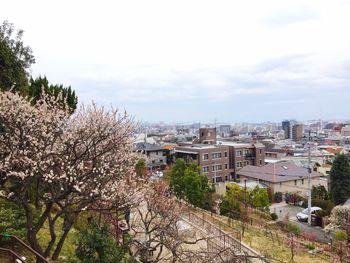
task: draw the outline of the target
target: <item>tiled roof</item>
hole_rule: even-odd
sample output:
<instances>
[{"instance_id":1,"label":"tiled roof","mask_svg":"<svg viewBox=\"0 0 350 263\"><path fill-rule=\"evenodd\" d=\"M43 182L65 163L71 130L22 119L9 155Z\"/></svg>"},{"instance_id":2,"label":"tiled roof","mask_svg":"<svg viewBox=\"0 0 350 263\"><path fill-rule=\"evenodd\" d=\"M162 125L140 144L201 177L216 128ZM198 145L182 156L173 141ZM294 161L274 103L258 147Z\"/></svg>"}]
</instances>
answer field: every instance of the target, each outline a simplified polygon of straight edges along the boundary
<instances>
[{"instance_id":1,"label":"tiled roof","mask_svg":"<svg viewBox=\"0 0 350 263\"><path fill-rule=\"evenodd\" d=\"M150 151L160 151L165 150L162 147L156 144L145 143L143 142L141 143L137 143L135 146L136 150L141 151L141 150Z\"/></svg>"},{"instance_id":2,"label":"tiled roof","mask_svg":"<svg viewBox=\"0 0 350 263\"><path fill-rule=\"evenodd\" d=\"M275 183L277 182L290 181L298 179L307 178L309 173L308 174L308 169L296 166L297 165L287 162L280 162L272 164L271 163L261 167L248 165L236 172L240 175L248 177L262 180ZM317 172L312 171L311 176L314 177L319 177L324 175Z\"/></svg>"}]
</instances>

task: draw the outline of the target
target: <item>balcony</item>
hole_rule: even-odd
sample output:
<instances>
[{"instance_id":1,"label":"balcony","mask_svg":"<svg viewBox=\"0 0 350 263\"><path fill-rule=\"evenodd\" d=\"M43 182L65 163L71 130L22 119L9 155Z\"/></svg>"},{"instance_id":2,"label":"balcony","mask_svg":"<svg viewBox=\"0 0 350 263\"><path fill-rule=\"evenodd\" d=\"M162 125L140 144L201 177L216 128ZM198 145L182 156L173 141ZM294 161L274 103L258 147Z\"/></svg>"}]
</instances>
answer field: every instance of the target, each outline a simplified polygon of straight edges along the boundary
<instances>
[{"instance_id":1,"label":"balcony","mask_svg":"<svg viewBox=\"0 0 350 263\"><path fill-rule=\"evenodd\" d=\"M244 155L245 159L255 159L256 157L255 153L248 153Z\"/></svg>"}]
</instances>

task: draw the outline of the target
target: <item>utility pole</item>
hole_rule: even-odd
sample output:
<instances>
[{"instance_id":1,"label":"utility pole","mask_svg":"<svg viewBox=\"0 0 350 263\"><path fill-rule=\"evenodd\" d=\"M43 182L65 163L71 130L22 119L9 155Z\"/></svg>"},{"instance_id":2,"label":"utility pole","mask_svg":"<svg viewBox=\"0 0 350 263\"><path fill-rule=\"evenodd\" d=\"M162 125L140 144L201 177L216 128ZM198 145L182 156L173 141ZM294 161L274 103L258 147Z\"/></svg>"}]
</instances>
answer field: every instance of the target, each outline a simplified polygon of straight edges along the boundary
<instances>
[{"instance_id":1,"label":"utility pole","mask_svg":"<svg viewBox=\"0 0 350 263\"><path fill-rule=\"evenodd\" d=\"M309 129L308 146L308 182L308 225L311 226L311 171L312 173L311 164L311 128Z\"/></svg>"}]
</instances>

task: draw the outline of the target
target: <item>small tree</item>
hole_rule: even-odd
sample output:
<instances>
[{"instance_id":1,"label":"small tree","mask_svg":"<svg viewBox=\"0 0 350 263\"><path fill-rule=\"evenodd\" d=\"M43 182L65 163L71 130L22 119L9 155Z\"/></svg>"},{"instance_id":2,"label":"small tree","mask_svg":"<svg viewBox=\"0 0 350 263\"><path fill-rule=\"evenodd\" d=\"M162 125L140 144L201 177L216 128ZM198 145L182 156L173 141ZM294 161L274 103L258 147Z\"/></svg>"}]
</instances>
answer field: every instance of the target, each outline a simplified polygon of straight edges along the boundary
<instances>
[{"instance_id":1,"label":"small tree","mask_svg":"<svg viewBox=\"0 0 350 263\"><path fill-rule=\"evenodd\" d=\"M121 262L127 253L127 249L121 246L113 239L109 232L109 228L105 223L100 226L92 219L90 219L87 228L80 233L78 245L76 249L76 255L82 262L91 263L99 262L108 263Z\"/></svg>"},{"instance_id":2,"label":"small tree","mask_svg":"<svg viewBox=\"0 0 350 263\"><path fill-rule=\"evenodd\" d=\"M267 189L261 188L260 189L257 185L253 190L249 191L250 199L251 203L254 207L259 208L265 211L268 211L269 209L270 203L268 194Z\"/></svg>"},{"instance_id":3,"label":"small tree","mask_svg":"<svg viewBox=\"0 0 350 263\"><path fill-rule=\"evenodd\" d=\"M235 218L240 218L240 214L242 210L241 207L242 200L244 200L244 190L239 186L235 184L231 185L227 185L226 188L226 192L224 196L220 205L220 211L222 215L226 215Z\"/></svg>"},{"instance_id":4,"label":"small tree","mask_svg":"<svg viewBox=\"0 0 350 263\"><path fill-rule=\"evenodd\" d=\"M312 199L324 200L328 200L329 199L329 195L327 190L326 189L323 185L318 185L320 186L312 186L312 190L311 193Z\"/></svg>"},{"instance_id":5,"label":"small tree","mask_svg":"<svg viewBox=\"0 0 350 263\"><path fill-rule=\"evenodd\" d=\"M144 159L140 159L140 161L139 159L135 166L135 171L137 176L142 177L146 176L147 170L147 168L146 163Z\"/></svg>"},{"instance_id":6,"label":"small tree","mask_svg":"<svg viewBox=\"0 0 350 263\"><path fill-rule=\"evenodd\" d=\"M200 167L196 163L192 163L188 165L182 159L178 159L168 172L169 185L172 192L180 199L184 199L190 203L194 205L202 208L206 208L206 196L211 192L211 188L209 185L207 177L201 174L200 173Z\"/></svg>"}]
</instances>

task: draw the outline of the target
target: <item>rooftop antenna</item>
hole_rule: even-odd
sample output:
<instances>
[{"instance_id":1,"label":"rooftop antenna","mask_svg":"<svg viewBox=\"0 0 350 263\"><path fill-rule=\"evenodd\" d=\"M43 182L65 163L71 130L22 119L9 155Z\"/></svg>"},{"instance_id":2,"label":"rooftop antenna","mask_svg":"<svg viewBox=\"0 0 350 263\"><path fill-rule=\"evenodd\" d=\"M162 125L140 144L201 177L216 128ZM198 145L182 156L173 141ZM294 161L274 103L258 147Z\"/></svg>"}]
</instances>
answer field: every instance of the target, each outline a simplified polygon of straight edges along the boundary
<instances>
[{"instance_id":1,"label":"rooftop antenna","mask_svg":"<svg viewBox=\"0 0 350 263\"><path fill-rule=\"evenodd\" d=\"M216 117L214 120L214 128L216 128Z\"/></svg>"}]
</instances>

